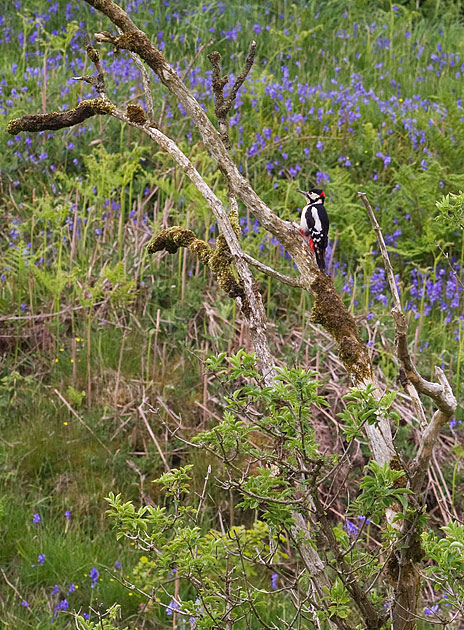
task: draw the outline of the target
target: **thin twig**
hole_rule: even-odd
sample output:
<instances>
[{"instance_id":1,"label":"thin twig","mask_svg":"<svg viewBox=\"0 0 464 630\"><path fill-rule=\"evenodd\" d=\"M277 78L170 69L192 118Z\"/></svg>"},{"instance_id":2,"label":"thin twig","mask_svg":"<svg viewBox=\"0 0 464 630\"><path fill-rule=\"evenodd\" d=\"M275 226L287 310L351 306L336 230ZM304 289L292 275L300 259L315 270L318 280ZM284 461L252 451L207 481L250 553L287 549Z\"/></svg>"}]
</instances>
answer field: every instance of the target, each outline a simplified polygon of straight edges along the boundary
<instances>
[{"instance_id":1,"label":"thin twig","mask_svg":"<svg viewBox=\"0 0 464 630\"><path fill-rule=\"evenodd\" d=\"M153 96L151 90L151 82L146 68L144 64L137 54L131 51L128 51L130 56L133 60L139 70L141 74L143 87L145 96L146 107L149 120L152 124L154 121L154 109ZM123 32L119 27L118 30L121 35Z\"/></svg>"},{"instance_id":2,"label":"thin twig","mask_svg":"<svg viewBox=\"0 0 464 630\"><path fill-rule=\"evenodd\" d=\"M242 251L242 258L247 262L255 267L267 275L273 277L286 284L292 286L302 288L304 287L304 283L298 278L285 275L277 271L254 258L250 255Z\"/></svg>"},{"instance_id":3,"label":"thin twig","mask_svg":"<svg viewBox=\"0 0 464 630\"><path fill-rule=\"evenodd\" d=\"M450 269L454 276L455 276L456 280L461 287L463 290L464 288L464 284L459 277L457 272L454 268L449 259L449 255L445 252L444 251L439 244L440 243L436 243L437 246L440 251L445 258Z\"/></svg>"}]
</instances>

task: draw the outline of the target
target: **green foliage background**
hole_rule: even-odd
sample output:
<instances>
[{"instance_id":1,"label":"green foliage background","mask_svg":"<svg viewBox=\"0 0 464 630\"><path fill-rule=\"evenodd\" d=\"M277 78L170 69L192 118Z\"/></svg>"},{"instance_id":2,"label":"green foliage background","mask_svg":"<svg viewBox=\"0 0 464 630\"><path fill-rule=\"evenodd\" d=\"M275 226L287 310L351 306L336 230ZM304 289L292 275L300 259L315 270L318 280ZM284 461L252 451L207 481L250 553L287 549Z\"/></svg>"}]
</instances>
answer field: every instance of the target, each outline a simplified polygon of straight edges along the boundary
<instances>
[{"instance_id":1,"label":"green foliage background","mask_svg":"<svg viewBox=\"0 0 464 630\"><path fill-rule=\"evenodd\" d=\"M220 411L218 385L202 368L209 353L229 352L247 344L233 303L219 294L207 272L187 253L149 258L144 249L152 233L175 223L191 227L200 238L214 239L218 232L201 196L163 152L133 131L106 117L92 119L77 129L12 138L3 131L8 120L25 114L69 108L92 93L72 78L91 66L85 56L86 36L109 26L83 2L12 1L1 18L0 112L2 116L0 182L1 216L0 323L1 533L0 565L11 584L1 583L0 612L8 627L47 627L64 598L76 610L98 600L107 607L117 600L131 624L142 618L139 597L120 586L117 575L131 576L141 557L133 548L116 545L108 530L103 498L110 490L136 502L159 500L159 488L148 483L164 469L160 449L172 467L194 463L193 487L200 492L208 463L170 435L165 426L192 435L211 426ZM297 190L319 184L326 189L331 225L331 270L346 302L363 323L362 331L389 386L394 387L398 369L392 358L392 326L374 238L356 191L366 190L389 241L403 301L410 313L411 346L426 377L434 364L444 365L459 398L462 386L462 275L462 253L463 125L462 95L463 31L460 2L397 3L341 2L196 3L180 0L171 3L122 2L137 23L156 41L211 116L215 114L207 52L220 49L225 73L239 74L252 37L259 43L256 63L231 115L234 158L262 198L282 217L296 220L303 201ZM308 327L310 304L307 296L258 274L272 328L271 341L283 364L319 365L319 378L327 386L327 343ZM154 78L153 91L160 127L176 140L222 199L226 198L221 176L186 117ZM128 57L106 49L103 54L110 97L118 104L142 100L139 73ZM460 512L462 488L459 410L455 426L448 430L439 455L452 507ZM244 249L286 273L293 273L284 251L241 209ZM235 508L235 496L216 491L219 510L252 528L250 512ZM70 617L59 611L55 627L71 627ZM411 427L398 427L407 452ZM99 582L91 588L90 570L97 566ZM210 513L205 520L214 526L216 514ZM41 524L33 523L33 514L41 514ZM147 422L159 443L151 440ZM435 203L450 194L439 209Z\"/></svg>"}]
</instances>

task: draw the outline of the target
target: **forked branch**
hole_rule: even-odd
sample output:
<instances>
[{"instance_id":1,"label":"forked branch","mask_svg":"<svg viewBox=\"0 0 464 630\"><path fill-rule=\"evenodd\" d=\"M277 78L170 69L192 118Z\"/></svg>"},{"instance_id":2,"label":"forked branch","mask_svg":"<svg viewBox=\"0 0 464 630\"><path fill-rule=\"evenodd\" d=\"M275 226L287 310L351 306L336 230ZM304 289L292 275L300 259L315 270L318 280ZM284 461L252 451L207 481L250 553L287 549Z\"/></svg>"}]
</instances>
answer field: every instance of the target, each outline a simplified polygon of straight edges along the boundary
<instances>
[{"instance_id":1,"label":"forked branch","mask_svg":"<svg viewBox=\"0 0 464 630\"><path fill-rule=\"evenodd\" d=\"M228 131L227 116L240 88L243 84L251 69L254 62L256 51L256 42L252 41L243 71L237 78L234 83L227 98L224 97L224 89L229 80L227 76L221 77L221 55L218 51L214 51L207 56L212 66L213 78L212 85L216 102L215 111L218 121L222 140L226 148L229 149L231 145Z\"/></svg>"}]
</instances>

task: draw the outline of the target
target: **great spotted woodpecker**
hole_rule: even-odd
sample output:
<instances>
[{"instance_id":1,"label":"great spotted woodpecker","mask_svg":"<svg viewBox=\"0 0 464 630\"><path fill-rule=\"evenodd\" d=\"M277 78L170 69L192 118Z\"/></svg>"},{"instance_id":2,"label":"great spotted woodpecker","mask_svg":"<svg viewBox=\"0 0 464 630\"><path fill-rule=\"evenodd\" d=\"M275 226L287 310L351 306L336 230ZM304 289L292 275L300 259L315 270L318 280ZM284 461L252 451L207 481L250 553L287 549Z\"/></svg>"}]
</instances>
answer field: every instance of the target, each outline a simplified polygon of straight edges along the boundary
<instances>
[{"instance_id":1,"label":"great spotted woodpecker","mask_svg":"<svg viewBox=\"0 0 464 630\"><path fill-rule=\"evenodd\" d=\"M325 271L325 252L328 242L329 221L327 213L324 206L325 194L321 189L312 189L308 192L304 191L298 191L304 194L307 202L301 213L300 232L308 243L310 248L315 254L317 263L321 271Z\"/></svg>"}]
</instances>

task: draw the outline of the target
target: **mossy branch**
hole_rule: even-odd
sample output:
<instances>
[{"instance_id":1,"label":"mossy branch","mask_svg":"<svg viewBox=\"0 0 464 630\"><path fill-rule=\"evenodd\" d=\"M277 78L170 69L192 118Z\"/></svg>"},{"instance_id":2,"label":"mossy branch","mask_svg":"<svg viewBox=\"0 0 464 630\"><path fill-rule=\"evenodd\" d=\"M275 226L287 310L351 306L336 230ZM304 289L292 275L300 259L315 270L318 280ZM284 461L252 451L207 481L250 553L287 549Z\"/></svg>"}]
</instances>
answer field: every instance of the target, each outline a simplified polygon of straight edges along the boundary
<instances>
[{"instance_id":1,"label":"mossy branch","mask_svg":"<svg viewBox=\"0 0 464 630\"><path fill-rule=\"evenodd\" d=\"M244 288L237 275L228 246L224 237L219 235L216 242L216 247L212 248L209 244L198 238L191 230L178 226L174 226L163 231L152 239L147 248L148 252L152 254L164 250L172 254L176 253L180 247L185 247L195 254L202 263L208 266L214 275L220 287L232 298L242 298L242 308L246 306L246 298Z\"/></svg>"},{"instance_id":2,"label":"mossy branch","mask_svg":"<svg viewBox=\"0 0 464 630\"><path fill-rule=\"evenodd\" d=\"M57 130L78 124L91 117L97 115L105 115L110 114L115 108L112 104L100 98L82 101L74 108L65 112L54 112L46 114L28 115L10 121L6 128L7 132L13 135L23 131L34 132L38 132L48 130Z\"/></svg>"}]
</instances>

